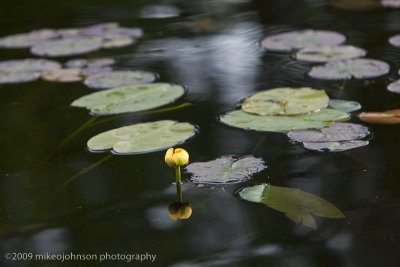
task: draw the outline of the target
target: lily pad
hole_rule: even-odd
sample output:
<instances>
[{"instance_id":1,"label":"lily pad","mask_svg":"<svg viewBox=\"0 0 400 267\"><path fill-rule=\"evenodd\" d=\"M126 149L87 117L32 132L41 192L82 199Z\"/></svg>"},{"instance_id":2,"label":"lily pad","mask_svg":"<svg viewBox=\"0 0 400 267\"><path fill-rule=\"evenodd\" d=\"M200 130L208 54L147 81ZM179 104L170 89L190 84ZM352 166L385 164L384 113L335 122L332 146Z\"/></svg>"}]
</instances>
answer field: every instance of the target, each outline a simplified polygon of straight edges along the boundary
<instances>
[{"instance_id":1,"label":"lily pad","mask_svg":"<svg viewBox=\"0 0 400 267\"><path fill-rule=\"evenodd\" d=\"M339 60L349 59L353 58L362 57L366 55L366 50L354 46L346 45L340 45L338 46L324 46L304 48L299 50L296 54L295 57L299 60L310 62L325 62Z\"/></svg>"},{"instance_id":2,"label":"lily pad","mask_svg":"<svg viewBox=\"0 0 400 267\"><path fill-rule=\"evenodd\" d=\"M400 34L396 35L395 35L389 38L389 43L394 46L399 47L400 47Z\"/></svg>"},{"instance_id":3,"label":"lily pad","mask_svg":"<svg viewBox=\"0 0 400 267\"><path fill-rule=\"evenodd\" d=\"M203 162L193 163L187 166L186 169L191 175L191 180L196 183L213 184L224 184L241 182L251 178L252 174L259 172L266 168L264 161L260 158L256 158L252 156L248 156L240 158L232 156L224 156L208 162Z\"/></svg>"},{"instance_id":4,"label":"lily pad","mask_svg":"<svg viewBox=\"0 0 400 267\"><path fill-rule=\"evenodd\" d=\"M41 78L44 80L54 82L78 82L82 80L83 78L82 70L78 68L70 68L68 69L60 69L50 70L46 71L41 74Z\"/></svg>"},{"instance_id":5,"label":"lily pad","mask_svg":"<svg viewBox=\"0 0 400 267\"><path fill-rule=\"evenodd\" d=\"M248 130L265 131L277 132L315 128L322 128L329 125L335 121L343 121L351 119L347 113L330 109L323 109L320 111L304 115L290 116L261 116L247 113L241 110L236 110L228 113L220 117L220 121L230 126Z\"/></svg>"},{"instance_id":6,"label":"lily pad","mask_svg":"<svg viewBox=\"0 0 400 267\"><path fill-rule=\"evenodd\" d=\"M327 107L329 99L324 90L318 90L310 88L278 88L274 89L263 91L246 98L242 106L242 110L248 113L263 115L294 115L307 113Z\"/></svg>"},{"instance_id":7,"label":"lily pad","mask_svg":"<svg viewBox=\"0 0 400 267\"><path fill-rule=\"evenodd\" d=\"M324 65L320 66L314 66L309 73L311 77L319 79L333 80L342 79L349 79L353 78L358 79L364 79L378 77L386 74L390 71L390 66L385 62L379 60L369 59L347 59L349 60L337 61L329 62Z\"/></svg>"},{"instance_id":8,"label":"lily pad","mask_svg":"<svg viewBox=\"0 0 400 267\"><path fill-rule=\"evenodd\" d=\"M162 106L173 102L184 94L185 90L182 86L178 85L163 83L155 83L149 84L121 87L97 92L82 97L74 101L70 106L79 107L83 107L89 109L92 113L105 115L106 114L116 114L128 112L134 112L146 110Z\"/></svg>"},{"instance_id":9,"label":"lily pad","mask_svg":"<svg viewBox=\"0 0 400 267\"><path fill-rule=\"evenodd\" d=\"M319 129L301 130L291 131L288 133L288 137L293 140L300 142L331 142L346 141L364 138L370 134L367 127L358 124L348 123L335 123L329 126Z\"/></svg>"},{"instance_id":10,"label":"lily pad","mask_svg":"<svg viewBox=\"0 0 400 267\"><path fill-rule=\"evenodd\" d=\"M274 51L289 51L302 48L319 46L328 45L338 45L342 43L346 40L345 36L339 33L331 31L309 30L298 31L286 32L273 35L269 36L262 40L261 45L263 48Z\"/></svg>"},{"instance_id":11,"label":"lily pad","mask_svg":"<svg viewBox=\"0 0 400 267\"><path fill-rule=\"evenodd\" d=\"M400 0L381 0L380 2L382 6L389 8L400 8Z\"/></svg>"},{"instance_id":12,"label":"lily pad","mask_svg":"<svg viewBox=\"0 0 400 267\"><path fill-rule=\"evenodd\" d=\"M305 148L311 150L320 151L339 152L348 150L361 147L366 146L370 143L369 142L364 140L349 140L351 141L330 142L303 142L304 149Z\"/></svg>"},{"instance_id":13,"label":"lily pad","mask_svg":"<svg viewBox=\"0 0 400 267\"><path fill-rule=\"evenodd\" d=\"M291 220L297 224L302 224L311 228L316 229L317 227L314 216L338 219L346 217L341 211L328 201L320 197L303 191L299 189L275 186L272 186L268 184L262 184L256 186L244 188L239 193L240 197L245 200L252 202L261 203L275 210L282 212Z\"/></svg>"},{"instance_id":14,"label":"lily pad","mask_svg":"<svg viewBox=\"0 0 400 267\"><path fill-rule=\"evenodd\" d=\"M349 113L357 110L361 109L361 104L355 101L351 101L335 99L330 99L328 105L330 108L341 111Z\"/></svg>"},{"instance_id":15,"label":"lily pad","mask_svg":"<svg viewBox=\"0 0 400 267\"><path fill-rule=\"evenodd\" d=\"M0 48L28 48L40 42L54 38L58 37L59 35L60 34L56 31L51 29L39 29L41 30L36 30L28 33L24 33L16 34L11 35L0 38Z\"/></svg>"},{"instance_id":16,"label":"lily pad","mask_svg":"<svg viewBox=\"0 0 400 267\"><path fill-rule=\"evenodd\" d=\"M373 124L399 124L400 122L400 109L393 109L395 110L390 110L382 112L363 112L358 115L359 119L365 122Z\"/></svg>"},{"instance_id":17,"label":"lily pad","mask_svg":"<svg viewBox=\"0 0 400 267\"><path fill-rule=\"evenodd\" d=\"M156 78L155 74L150 72L140 71L113 71L111 72L101 73L89 76L85 81L85 83L88 87L97 89L112 88L130 85L134 85L153 82Z\"/></svg>"},{"instance_id":18,"label":"lily pad","mask_svg":"<svg viewBox=\"0 0 400 267\"><path fill-rule=\"evenodd\" d=\"M131 45L135 43L135 41L133 38L126 36L117 36L112 38L104 40L102 44L102 48L107 49L118 48L127 46Z\"/></svg>"},{"instance_id":19,"label":"lily pad","mask_svg":"<svg viewBox=\"0 0 400 267\"><path fill-rule=\"evenodd\" d=\"M78 37L74 38L69 38L57 40L52 40L39 43L35 45L31 48L31 52L35 55L41 56L54 57L71 56L83 54L95 51L101 48L102 43L102 39L98 37Z\"/></svg>"},{"instance_id":20,"label":"lily pad","mask_svg":"<svg viewBox=\"0 0 400 267\"><path fill-rule=\"evenodd\" d=\"M387 90L389 90L391 92L396 93L400 93L400 80L398 80L396 81L391 83L387 86Z\"/></svg>"},{"instance_id":21,"label":"lily pad","mask_svg":"<svg viewBox=\"0 0 400 267\"><path fill-rule=\"evenodd\" d=\"M119 27L119 24L115 22L111 22L107 23L104 23L93 25L87 27L82 30L83 34L90 36L95 36L99 37L106 38L110 36L114 36L118 31Z\"/></svg>"},{"instance_id":22,"label":"lily pad","mask_svg":"<svg viewBox=\"0 0 400 267\"><path fill-rule=\"evenodd\" d=\"M189 123L184 123L168 120L167 120L136 124L118 128L104 132L93 137L87 142L87 145L90 150L96 152L112 149L112 152L118 154L136 154L147 153L166 149L181 143L195 134L196 130L195 126Z\"/></svg>"}]
</instances>

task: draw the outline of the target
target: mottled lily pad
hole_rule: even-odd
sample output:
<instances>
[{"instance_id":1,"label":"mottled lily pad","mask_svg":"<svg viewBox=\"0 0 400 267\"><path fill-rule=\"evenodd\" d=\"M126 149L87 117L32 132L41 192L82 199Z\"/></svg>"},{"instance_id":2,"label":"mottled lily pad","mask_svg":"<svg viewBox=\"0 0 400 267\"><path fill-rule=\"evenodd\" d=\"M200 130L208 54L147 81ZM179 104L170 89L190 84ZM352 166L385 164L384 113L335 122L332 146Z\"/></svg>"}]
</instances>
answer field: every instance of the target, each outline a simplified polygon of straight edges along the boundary
<instances>
[{"instance_id":1,"label":"mottled lily pad","mask_svg":"<svg viewBox=\"0 0 400 267\"><path fill-rule=\"evenodd\" d=\"M399 47L400 47L400 34L396 35L395 35L389 38L389 43L394 46Z\"/></svg>"},{"instance_id":2,"label":"mottled lily pad","mask_svg":"<svg viewBox=\"0 0 400 267\"><path fill-rule=\"evenodd\" d=\"M314 66L309 73L311 77L319 79L333 80L342 79L349 79L353 78L358 79L364 79L378 77L386 74L390 71L390 66L385 62L379 60L369 59L347 59L349 60L337 61L329 62L324 65L320 66Z\"/></svg>"},{"instance_id":3,"label":"mottled lily pad","mask_svg":"<svg viewBox=\"0 0 400 267\"><path fill-rule=\"evenodd\" d=\"M338 46L324 46L305 48L301 49L296 53L295 57L299 60L310 62L325 62L339 60L349 59L353 58L362 57L366 55L366 50L354 46L346 45L340 45Z\"/></svg>"},{"instance_id":4,"label":"mottled lily pad","mask_svg":"<svg viewBox=\"0 0 400 267\"><path fill-rule=\"evenodd\" d=\"M104 132L93 137L87 142L88 148L92 151L102 151L112 149L112 152L118 154L138 154L152 152L167 149L183 142L194 135L196 131L196 127L189 123L184 123L168 120L154 122L142 123L122 127Z\"/></svg>"},{"instance_id":5,"label":"mottled lily pad","mask_svg":"<svg viewBox=\"0 0 400 267\"><path fill-rule=\"evenodd\" d=\"M358 115L359 119L367 123L376 124L399 124L400 122L400 109L393 109L395 110L390 110L382 112L363 112Z\"/></svg>"},{"instance_id":6,"label":"mottled lily pad","mask_svg":"<svg viewBox=\"0 0 400 267\"><path fill-rule=\"evenodd\" d=\"M95 114L116 114L128 112L134 112L146 110L162 106L171 103L183 95L185 91L182 86L178 85L163 83L155 83L151 84L147 84L122 87L96 92L82 97L74 101L70 106L79 107L83 107L88 109Z\"/></svg>"},{"instance_id":7,"label":"mottled lily pad","mask_svg":"<svg viewBox=\"0 0 400 267\"><path fill-rule=\"evenodd\" d=\"M273 186L266 184L262 184L242 189L239 194L242 199L252 202L261 203L275 210L282 212L291 220L297 224L302 224L316 230L317 226L313 215L316 216L337 219L344 218L345 216L341 211L328 201L320 197L303 191L299 189L285 187Z\"/></svg>"},{"instance_id":8,"label":"mottled lily pad","mask_svg":"<svg viewBox=\"0 0 400 267\"><path fill-rule=\"evenodd\" d=\"M247 113L241 110L236 110L228 113L220 117L220 121L230 126L248 130L265 131L277 132L315 128L322 128L329 125L335 121L344 121L350 119L349 115L347 113L330 109L323 109L320 111L304 115L290 116L261 116Z\"/></svg>"},{"instance_id":9,"label":"mottled lily pad","mask_svg":"<svg viewBox=\"0 0 400 267\"><path fill-rule=\"evenodd\" d=\"M191 173L191 180L196 183L213 184L222 184L235 183L243 181L251 178L252 174L259 172L266 168L264 161L260 158L256 158L252 156L248 156L240 158L232 156L224 156L211 161L205 162L192 163L186 167L187 172Z\"/></svg>"},{"instance_id":10,"label":"mottled lily pad","mask_svg":"<svg viewBox=\"0 0 400 267\"><path fill-rule=\"evenodd\" d=\"M361 147L366 146L370 143L369 142L364 140L350 140L352 141L331 142L303 142L304 149L305 148L311 150L319 151L324 152L322 151L335 152L339 152L357 148Z\"/></svg>"},{"instance_id":11,"label":"mottled lily pad","mask_svg":"<svg viewBox=\"0 0 400 267\"><path fill-rule=\"evenodd\" d=\"M248 113L263 115L294 115L307 113L327 107L329 99L324 90L318 90L310 88L278 88L274 89L263 91L246 98L242 106L242 110Z\"/></svg>"},{"instance_id":12,"label":"mottled lily pad","mask_svg":"<svg viewBox=\"0 0 400 267\"><path fill-rule=\"evenodd\" d=\"M41 78L44 80L52 82L78 82L83 80L83 77L82 70L77 68L70 68L68 69L62 69L50 70L46 71L41 74Z\"/></svg>"},{"instance_id":13,"label":"mottled lily pad","mask_svg":"<svg viewBox=\"0 0 400 267\"><path fill-rule=\"evenodd\" d=\"M155 74L150 72L140 71L113 71L111 72L101 73L89 76L85 81L85 83L88 87L97 89L112 88L130 85L134 85L153 82L156 78Z\"/></svg>"},{"instance_id":14,"label":"mottled lily pad","mask_svg":"<svg viewBox=\"0 0 400 267\"><path fill-rule=\"evenodd\" d=\"M289 51L302 48L318 46L327 45L338 45L342 43L346 40L345 36L339 33L330 31L310 30L304 30L300 31L285 32L269 36L262 40L261 45L263 48L274 51Z\"/></svg>"},{"instance_id":15,"label":"mottled lily pad","mask_svg":"<svg viewBox=\"0 0 400 267\"><path fill-rule=\"evenodd\" d=\"M364 138L370 134L367 127L358 124L348 123L335 123L329 126L319 129L300 130L292 131L288 132L288 137L293 140L300 142L329 142L346 141Z\"/></svg>"},{"instance_id":16,"label":"mottled lily pad","mask_svg":"<svg viewBox=\"0 0 400 267\"><path fill-rule=\"evenodd\" d=\"M328 105L330 108L341 111L350 113L351 112L361 109L361 104L355 101L351 101L336 99L330 99Z\"/></svg>"},{"instance_id":17,"label":"mottled lily pad","mask_svg":"<svg viewBox=\"0 0 400 267\"><path fill-rule=\"evenodd\" d=\"M37 30L27 33L15 34L7 36L0 38L0 48L28 48L40 42L42 42L49 39L55 38L59 36L59 34L57 31L50 29L39 29L41 30Z\"/></svg>"},{"instance_id":18,"label":"mottled lily pad","mask_svg":"<svg viewBox=\"0 0 400 267\"><path fill-rule=\"evenodd\" d=\"M35 45L31 48L31 52L35 55L41 56L54 57L70 56L83 54L95 51L101 48L102 43L102 39L98 37L79 37L75 38L69 38L57 40L52 40L39 43Z\"/></svg>"},{"instance_id":19,"label":"mottled lily pad","mask_svg":"<svg viewBox=\"0 0 400 267\"><path fill-rule=\"evenodd\" d=\"M387 90L394 93L400 93L400 80L398 80L396 81L391 83L387 86Z\"/></svg>"}]
</instances>

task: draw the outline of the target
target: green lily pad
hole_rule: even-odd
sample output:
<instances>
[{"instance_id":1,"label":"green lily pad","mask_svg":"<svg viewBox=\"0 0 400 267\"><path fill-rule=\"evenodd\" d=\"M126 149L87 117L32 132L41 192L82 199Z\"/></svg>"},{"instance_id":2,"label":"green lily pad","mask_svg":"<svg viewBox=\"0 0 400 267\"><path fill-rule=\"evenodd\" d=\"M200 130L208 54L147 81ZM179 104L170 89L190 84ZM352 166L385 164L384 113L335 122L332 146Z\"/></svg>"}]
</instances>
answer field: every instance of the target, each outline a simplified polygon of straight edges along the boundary
<instances>
[{"instance_id":1,"label":"green lily pad","mask_svg":"<svg viewBox=\"0 0 400 267\"><path fill-rule=\"evenodd\" d=\"M31 47L31 51L34 55L52 57L56 57L71 56L89 53L100 49L102 44L102 39L98 37L78 37L74 38L68 38L57 40L52 40L39 43Z\"/></svg>"},{"instance_id":2,"label":"green lily pad","mask_svg":"<svg viewBox=\"0 0 400 267\"><path fill-rule=\"evenodd\" d=\"M304 48L299 50L295 55L296 59L309 62L325 62L339 60L349 59L353 58L362 57L366 55L366 50L354 46L346 45L341 45L337 46L324 46Z\"/></svg>"},{"instance_id":3,"label":"green lily pad","mask_svg":"<svg viewBox=\"0 0 400 267\"><path fill-rule=\"evenodd\" d=\"M349 140L351 141L330 142L303 142L304 149L305 148L311 150L323 152L323 151L334 152L340 152L365 146L366 146L370 143L369 142L364 140Z\"/></svg>"},{"instance_id":4,"label":"green lily pad","mask_svg":"<svg viewBox=\"0 0 400 267\"><path fill-rule=\"evenodd\" d=\"M112 149L112 152L118 154L136 154L147 153L167 149L183 142L194 135L196 131L196 127L189 123L184 123L168 120L167 120L136 124L118 128L104 132L93 137L87 142L87 145L90 150L96 152Z\"/></svg>"},{"instance_id":5,"label":"green lily pad","mask_svg":"<svg viewBox=\"0 0 400 267\"><path fill-rule=\"evenodd\" d=\"M361 104L355 101L351 101L335 99L330 99L328 104L328 108L329 107L333 109L349 113L357 110L361 109Z\"/></svg>"},{"instance_id":6,"label":"green lily pad","mask_svg":"<svg viewBox=\"0 0 400 267\"><path fill-rule=\"evenodd\" d=\"M111 71L113 72L108 72L91 75L86 78L84 83L89 87L99 89L120 87L123 86L134 85L153 82L156 78L156 75L154 73L142 71Z\"/></svg>"},{"instance_id":7,"label":"green lily pad","mask_svg":"<svg viewBox=\"0 0 400 267\"><path fill-rule=\"evenodd\" d=\"M116 114L128 112L134 112L146 110L162 106L173 102L184 94L185 90L182 86L178 85L163 83L155 83L151 84L147 84L122 87L96 92L82 97L74 101L70 106L79 107L83 107L89 109L92 113L104 115L107 114Z\"/></svg>"},{"instance_id":8,"label":"green lily pad","mask_svg":"<svg viewBox=\"0 0 400 267\"><path fill-rule=\"evenodd\" d=\"M187 172L191 173L191 180L196 183L213 184L224 184L241 182L251 178L252 174L259 172L266 168L264 161L260 158L256 158L252 156L248 156L240 158L232 156L224 156L211 161L205 162L192 163L186 167Z\"/></svg>"},{"instance_id":9,"label":"green lily pad","mask_svg":"<svg viewBox=\"0 0 400 267\"><path fill-rule=\"evenodd\" d=\"M311 228L316 229L317 227L314 216L336 219L344 218L345 216L341 211L328 201L320 197L303 191L299 189L285 187L273 186L266 184L262 184L256 186L244 188L239 193L240 197L245 200L252 202L261 203L275 210L282 212L291 220L297 224L302 224Z\"/></svg>"},{"instance_id":10,"label":"green lily pad","mask_svg":"<svg viewBox=\"0 0 400 267\"><path fill-rule=\"evenodd\" d=\"M40 42L54 38L58 37L59 35L60 34L56 31L51 29L39 29L41 30L36 30L28 33L24 33L16 34L11 35L0 38L0 48L28 48Z\"/></svg>"},{"instance_id":11,"label":"green lily pad","mask_svg":"<svg viewBox=\"0 0 400 267\"><path fill-rule=\"evenodd\" d=\"M288 116L265 116L255 115L244 112L241 110L236 110L228 113L220 117L220 121L230 126L249 130L278 132L303 129L318 128L322 128L329 125L335 121L344 121L350 119L349 115L343 112L330 109L323 109L319 112L314 112L306 115Z\"/></svg>"},{"instance_id":12,"label":"green lily pad","mask_svg":"<svg viewBox=\"0 0 400 267\"><path fill-rule=\"evenodd\" d=\"M259 92L245 99L244 103L242 105L242 110L248 113L263 115L294 115L303 114L318 110L327 107L329 99L324 90L318 90L310 88L277 88L260 92Z\"/></svg>"},{"instance_id":13,"label":"green lily pad","mask_svg":"<svg viewBox=\"0 0 400 267\"><path fill-rule=\"evenodd\" d=\"M273 51L289 51L302 48L319 46L328 45L338 45L342 43L346 40L345 36L339 33L330 31L310 30L304 30L300 31L285 32L269 36L262 40L261 45L264 48Z\"/></svg>"},{"instance_id":14,"label":"green lily pad","mask_svg":"<svg viewBox=\"0 0 400 267\"><path fill-rule=\"evenodd\" d=\"M400 34L396 35L395 35L389 38L389 43L393 45L393 46L400 47Z\"/></svg>"},{"instance_id":15,"label":"green lily pad","mask_svg":"<svg viewBox=\"0 0 400 267\"><path fill-rule=\"evenodd\" d=\"M389 64L380 60L368 59L362 58L364 59L350 59L346 60L329 62L324 65L320 66L314 66L309 73L310 76L317 79L335 80L342 79L352 79L350 78L360 79L375 78L386 74L389 72L390 68Z\"/></svg>"},{"instance_id":16,"label":"green lily pad","mask_svg":"<svg viewBox=\"0 0 400 267\"><path fill-rule=\"evenodd\" d=\"M387 90L394 93L400 93L400 80L396 80L396 81L391 83L387 86Z\"/></svg>"}]
</instances>

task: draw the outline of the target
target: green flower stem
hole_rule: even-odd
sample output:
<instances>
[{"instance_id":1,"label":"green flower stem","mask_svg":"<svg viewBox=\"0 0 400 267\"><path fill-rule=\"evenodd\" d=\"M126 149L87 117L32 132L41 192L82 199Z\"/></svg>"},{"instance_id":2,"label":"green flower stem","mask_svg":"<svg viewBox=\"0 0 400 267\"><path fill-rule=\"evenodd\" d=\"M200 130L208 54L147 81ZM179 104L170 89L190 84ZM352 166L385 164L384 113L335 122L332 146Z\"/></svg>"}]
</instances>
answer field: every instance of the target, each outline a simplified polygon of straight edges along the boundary
<instances>
[{"instance_id":1,"label":"green flower stem","mask_svg":"<svg viewBox=\"0 0 400 267\"><path fill-rule=\"evenodd\" d=\"M180 166L176 166L176 180L177 194L178 202L181 203L183 202L182 192L181 185L181 175Z\"/></svg>"}]
</instances>

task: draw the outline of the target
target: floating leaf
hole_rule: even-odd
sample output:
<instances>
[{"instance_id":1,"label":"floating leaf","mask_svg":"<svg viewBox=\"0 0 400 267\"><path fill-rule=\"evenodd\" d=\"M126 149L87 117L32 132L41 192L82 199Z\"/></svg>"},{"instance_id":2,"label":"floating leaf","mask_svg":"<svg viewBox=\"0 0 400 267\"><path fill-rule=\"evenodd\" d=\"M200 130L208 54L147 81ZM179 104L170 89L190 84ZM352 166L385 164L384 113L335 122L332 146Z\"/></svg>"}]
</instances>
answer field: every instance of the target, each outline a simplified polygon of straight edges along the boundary
<instances>
[{"instance_id":1,"label":"floating leaf","mask_svg":"<svg viewBox=\"0 0 400 267\"><path fill-rule=\"evenodd\" d=\"M116 35L118 32L119 28L119 24L115 22L111 22L107 23L103 23L90 26L82 30L83 34L91 36L102 37L100 38L105 38Z\"/></svg>"},{"instance_id":2,"label":"floating leaf","mask_svg":"<svg viewBox=\"0 0 400 267\"><path fill-rule=\"evenodd\" d=\"M262 184L256 186L244 188L239 193L240 197L245 200L252 202L261 203L266 205L271 208L284 213L291 220L297 224L301 223L306 226L316 229L316 224L312 215L322 217L339 219L345 217L345 215L331 203L324 199L315 195L297 189L284 187L273 186L266 184Z\"/></svg>"},{"instance_id":3,"label":"floating leaf","mask_svg":"<svg viewBox=\"0 0 400 267\"><path fill-rule=\"evenodd\" d=\"M102 39L98 37L78 37L74 38L69 38L57 40L52 40L39 43L35 45L31 48L31 52L35 55L42 56L55 57L70 56L83 54L95 51L101 48L102 43Z\"/></svg>"},{"instance_id":4,"label":"floating leaf","mask_svg":"<svg viewBox=\"0 0 400 267\"><path fill-rule=\"evenodd\" d=\"M348 114L343 112L330 109L323 109L319 112L314 112L306 115L288 116L265 116L255 115L244 112L241 110L236 110L228 113L220 117L221 122L234 127L251 130L262 131L269 131L276 132L302 129L317 128L322 128L330 124L334 121L344 121L349 119Z\"/></svg>"},{"instance_id":5,"label":"floating leaf","mask_svg":"<svg viewBox=\"0 0 400 267\"><path fill-rule=\"evenodd\" d=\"M186 167L187 171L192 174L191 179L194 183L216 184L221 183L223 184L240 182L251 178L252 174L256 173L266 168L264 161L260 158L256 158L252 156L248 156L240 158L232 156L224 156L211 161L205 162L192 163Z\"/></svg>"},{"instance_id":6,"label":"floating leaf","mask_svg":"<svg viewBox=\"0 0 400 267\"><path fill-rule=\"evenodd\" d=\"M324 62L340 60L362 57L366 55L366 50L354 46L346 45L341 45L337 46L324 46L304 48L299 50L294 56L299 60L310 62Z\"/></svg>"},{"instance_id":7,"label":"floating leaf","mask_svg":"<svg viewBox=\"0 0 400 267\"><path fill-rule=\"evenodd\" d=\"M41 74L41 78L47 81L56 82L78 82L82 80L83 78L81 69L75 68L70 68L68 69L60 69L50 70L46 71Z\"/></svg>"},{"instance_id":8,"label":"floating leaf","mask_svg":"<svg viewBox=\"0 0 400 267\"><path fill-rule=\"evenodd\" d=\"M398 80L396 81L391 83L387 86L387 90L389 90L391 92L396 93L400 93L400 80Z\"/></svg>"},{"instance_id":9,"label":"floating leaf","mask_svg":"<svg viewBox=\"0 0 400 267\"><path fill-rule=\"evenodd\" d=\"M314 66L309 73L310 76L314 78L321 79L333 80L340 79L349 79L353 78L360 79L372 78L384 75L388 73L390 69L390 65L385 62L379 60L369 59L347 59L349 60L337 61L329 62L324 65L320 66Z\"/></svg>"},{"instance_id":10,"label":"floating leaf","mask_svg":"<svg viewBox=\"0 0 400 267\"><path fill-rule=\"evenodd\" d=\"M400 0L381 0L380 2L382 6L389 8L400 8Z\"/></svg>"},{"instance_id":11,"label":"floating leaf","mask_svg":"<svg viewBox=\"0 0 400 267\"><path fill-rule=\"evenodd\" d=\"M109 49L114 48L118 48L127 46L131 45L136 42L135 41L133 38L125 36L117 36L112 38L104 40L102 44L102 48Z\"/></svg>"},{"instance_id":12,"label":"floating leaf","mask_svg":"<svg viewBox=\"0 0 400 267\"><path fill-rule=\"evenodd\" d=\"M363 112L358 115L359 119L365 122L373 124L399 124L400 122L400 109L393 109L395 110L390 110L383 112Z\"/></svg>"},{"instance_id":13,"label":"floating leaf","mask_svg":"<svg viewBox=\"0 0 400 267\"><path fill-rule=\"evenodd\" d=\"M361 109L361 104L355 101L351 101L335 99L330 99L328 105L330 108L341 111L349 113L357 110Z\"/></svg>"},{"instance_id":14,"label":"floating leaf","mask_svg":"<svg viewBox=\"0 0 400 267\"><path fill-rule=\"evenodd\" d=\"M21 60L14 60L4 61L0 62L0 83L18 83L32 81L37 79L40 77L40 73L47 70L58 69L62 66L59 63L54 61L41 59L23 59Z\"/></svg>"},{"instance_id":15,"label":"floating leaf","mask_svg":"<svg viewBox=\"0 0 400 267\"><path fill-rule=\"evenodd\" d=\"M82 97L74 101L70 106L80 107L84 107L88 109L93 113L98 114L117 114L127 112L134 112L146 110L162 106L171 103L183 95L185 91L182 86L178 85L163 83L155 83L153 84L148 84L116 88L93 93Z\"/></svg>"},{"instance_id":16,"label":"floating leaf","mask_svg":"<svg viewBox=\"0 0 400 267\"><path fill-rule=\"evenodd\" d=\"M352 141L331 142L303 142L303 144L304 148L317 151L342 152L340 151L343 151L361 147L366 146L370 143L369 142L364 140L350 140Z\"/></svg>"},{"instance_id":17,"label":"floating leaf","mask_svg":"<svg viewBox=\"0 0 400 267\"><path fill-rule=\"evenodd\" d=\"M310 88L277 88L269 90L263 91L246 98L242 106L242 110L246 112L261 115L294 115L307 113L327 107L329 99L324 90L318 90Z\"/></svg>"},{"instance_id":18,"label":"floating leaf","mask_svg":"<svg viewBox=\"0 0 400 267\"><path fill-rule=\"evenodd\" d=\"M141 123L122 127L101 133L91 138L87 144L88 148L92 151L102 151L112 149L113 152L117 154L136 154L152 152L166 149L181 143L195 134L195 128L192 124L166 120L153 122Z\"/></svg>"},{"instance_id":19,"label":"floating leaf","mask_svg":"<svg viewBox=\"0 0 400 267\"><path fill-rule=\"evenodd\" d=\"M86 77L85 83L88 87L93 88L99 89L120 87L123 86L134 85L153 82L156 78L155 74L150 72L140 71L111 71L113 72L108 72L91 75L87 79Z\"/></svg>"},{"instance_id":20,"label":"floating leaf","mask_svg":"<svg viewBox=\"0 0 400 267\"><path fill-rule=\"evenodd\" d=\"M55 38L59 36L59 34L57 31L50 29L39 29L41 30L37 30L27 33L15 34L7 36L0 38L0 47L3 48L28 48L40 42L42 42L49 39Z\"/></svg>"},{"instance_id":21,"label":"floating leaf","mask_svg":"<svg viewBox=\"0 0 400 267\"><path fill-rule=\"evenodd\" d=\"M393 46L400 47L400 34L396 35L395 35L389 38L389 43L393 45Z\"/></svg>"},{"instance_id":22,"label":"floating leaf","mask_svg":"<svg viewBox=\"0 0 400 267\"><path fill-rule=\"evenodd\" d=\"M367 127L358 124L348 123L335 123L331 125L320 129L316 129L302 130L291 131L287 134L290 139L300 142L329 142L346 141L364 138L370 134Z\"/></svg>"},{"instance_id":23,"label":"floating leaf","mask_svg":"<svg viewBox=\"0 0 400 267\"><path fill-rule=\"evenodd\" d=\"M303 30L301 31L296 31L288 32L272 35L262 40L261 45L263 48L274 51L290 51L296 49L325 45L339 45L345 41L346 37L342 34L330 31L310 30Z\"/></svg>"}]
</instances>

